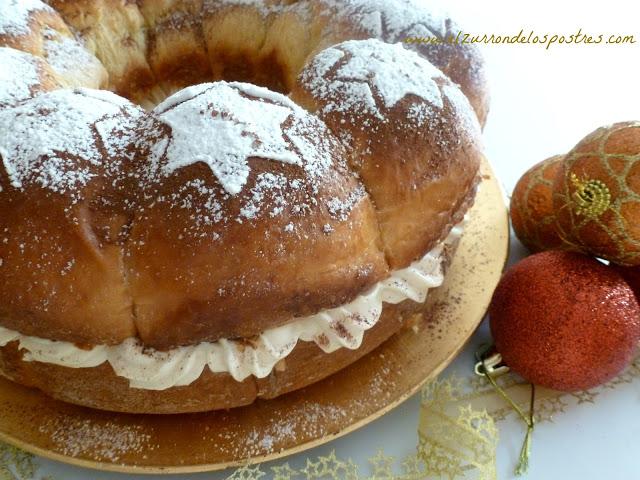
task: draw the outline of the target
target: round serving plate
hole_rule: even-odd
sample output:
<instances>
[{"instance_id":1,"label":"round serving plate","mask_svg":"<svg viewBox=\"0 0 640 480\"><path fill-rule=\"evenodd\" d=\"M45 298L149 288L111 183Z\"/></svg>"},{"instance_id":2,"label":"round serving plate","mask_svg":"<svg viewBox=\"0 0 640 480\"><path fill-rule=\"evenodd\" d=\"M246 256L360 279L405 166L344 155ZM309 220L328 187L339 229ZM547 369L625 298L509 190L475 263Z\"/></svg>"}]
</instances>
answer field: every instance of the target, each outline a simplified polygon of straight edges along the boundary
<instances>
[{"instance_id":1,"label":"round serving plate","mask_svg":"<svg viewBox=\"0 0 640 480\"><path fill-rule=\"evenodd\" d=\"M260 400L251 405L231 410L181 415L131 415L98 411L56 401L33 389L29 389L0 378L0 440L41 456L79 466L128 473L184 473L219 470L229 467L269 461L314 447L346 434L375 420L404 401L445 368L461 349L482 320L508 255L508 220L503 193L488 163L484 163L482 184L462 240L449 268L444 285L430 293L427 302L429 314L423 323L403 330L370 354L336 374L316 384L272 400Z\"/></svg>"}]
</instances>

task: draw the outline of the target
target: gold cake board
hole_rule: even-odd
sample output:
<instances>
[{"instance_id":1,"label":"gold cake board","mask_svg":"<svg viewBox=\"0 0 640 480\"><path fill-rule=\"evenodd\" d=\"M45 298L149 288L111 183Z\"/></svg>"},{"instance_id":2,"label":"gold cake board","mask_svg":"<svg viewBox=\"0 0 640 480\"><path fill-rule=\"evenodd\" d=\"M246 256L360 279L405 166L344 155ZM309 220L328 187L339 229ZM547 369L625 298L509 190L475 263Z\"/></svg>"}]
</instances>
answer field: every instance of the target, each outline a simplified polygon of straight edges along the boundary
<instances>
[{"instance_id":1,"label":"gold cake board","mask_svg":"<svg viewBox=\"0 0 640 480\"><path fill-rule=\"evenodd\" d=\"M429 320L420 325L403 330L370 354L338 373L316 384L272 400L260 400L251 405L226 411L179 415L132 415L97 411L56 401L36 391L0 378L0 440L41 456L78 466L128 473L187 473L218 470L234 466L265 462L313 448L357 429L377 419L411 396L446 367L463 347L483 318L507 258L509 233L508 217L503 194L490 166L485 162L483 166L483 181L458 250L450 266L444 285L430 293L427 302L430 311Z\"/></svg>"}]
</instances>

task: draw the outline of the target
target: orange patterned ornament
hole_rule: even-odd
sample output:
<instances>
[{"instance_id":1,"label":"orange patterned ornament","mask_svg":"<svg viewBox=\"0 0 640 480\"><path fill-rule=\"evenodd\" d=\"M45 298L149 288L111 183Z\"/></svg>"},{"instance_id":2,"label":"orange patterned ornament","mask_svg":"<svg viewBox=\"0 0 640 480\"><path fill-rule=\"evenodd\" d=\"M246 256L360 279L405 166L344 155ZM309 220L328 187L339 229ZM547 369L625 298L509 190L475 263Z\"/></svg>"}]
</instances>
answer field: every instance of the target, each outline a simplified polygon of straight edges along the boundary
<instances>
[{"instance_id":1,"label":"orange patterned ornament","mask_svg":"<svg viewBox=\"0 0 640 480\"><path fill-rule=\"evenodd\" d=\"M561 165L564 155L556 155L537 164L530 169L520 178L513 192L510 205L510 212L513 228L517 237L531 252L537 252L545 250L558 249L568 250L572 247L564 241L558 233L555 216L553 210L553 200L552 189L554 179Z\"/></svg>"},{"instance_id":2,"label":"orange patterned ornament","mask_svg":"<svg viewBox=\"0 0 640 480\"><path fill-rule=\"evenodd\" d=\"M565 158L553 184L553 201L560 235L592 254L618 264L627 266L640 265L640 121L631 121L600 128L583 139Z\"/></svg>"}]
</instances>

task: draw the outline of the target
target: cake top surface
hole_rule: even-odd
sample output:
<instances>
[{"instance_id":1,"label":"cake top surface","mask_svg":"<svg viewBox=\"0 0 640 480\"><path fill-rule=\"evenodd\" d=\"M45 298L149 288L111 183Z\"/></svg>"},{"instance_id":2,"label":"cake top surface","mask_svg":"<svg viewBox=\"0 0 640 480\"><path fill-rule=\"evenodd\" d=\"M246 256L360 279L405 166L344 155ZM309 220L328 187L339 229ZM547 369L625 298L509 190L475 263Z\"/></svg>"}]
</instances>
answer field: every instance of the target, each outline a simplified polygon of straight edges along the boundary
<instances>
[{"instance_id":1,"label":"cake top surface","mask_svg":"<svg viewBox=\"0 0 640 480\"><path fill-rule=\"evenodd\" d=\"M460 145L462 139L473 141L478 138L481 130L476 116L466 96L435 66L412 50L406 49L400 43L391 44L375 39L346 41L323 50L310 61L299 76L299 83L315 100L321 117L330 124L332 129L348 149L357 145L365 155L370 154L386 143L386 137L377 133L395 129L395 135L403 135L409 131L427 133L431 147L436 147L444 154L448 154Z\"/></svg>"},{"instance_id":2,"label":"cake top surface","mask_svg":"<svg viewBox=\"0 0 640 480\"><path fill-rule=\"evenodd\" d=\"M188 208L193 214L194 227L224 223L233 220L239 223L263 216L274 217L284 213L297 216L318 208L317 196L322 184L331 180L326 175L330 169L339 168L341 147L321 120L307 112L283 95L255 85L237 82L216 82L187 88L168 98L154 109L151 115L169 128L167 137L161 133L149 142L152 146L147 173L152 182L177 174L179 170L199 163L207 166L217 181L213 182L200 174L196 179L187 174L187 180L174 186L172 198L162 198L173 205ZM348 201L342 196L330 199L338 205ZM285 232L293 232L295 226L293 222ZM282 169L279 165L295 167ZM252 174L252 164L256 170Z\"/></svg>"},{"instance_id":3,"label":"cake top surface","mask_svg":"<svg viewBox=\"0 0 640 480\"><path fill-rule=\"evenodd\" d=\"M215 178L213 182L201 173L173 184L171 194L155 198L174 207L183 207L192 213L193 233L200 234L203 226L233 220L240 223L260 216L303 215L318 208L318 193L326 182L332 185L330 170L338 168L342 160L341 147L322 121L304 110L285 96L251 84L218 82L187 88L168 98L148 115L125 99L107 91L85 89L52 91L37 96L0 111L0 131L15 132L0 139L0 155L11 186L23 190L29 183L80 200L83 187L98 174L124 178L132 172L121 168L122 160L139 151L148 151L138 160L152 189L163 178L172 176L186 167L200 163L207 166ZM335 220L346 220L353 206L365 196L364 191L349 192L338 189L326 200L325 209ZM158 135L148 135L154 122L167 127ZM264 165L251 175L251 164L256 161ZM230 211L229 199L238 197ZM278 163L295 167L283 170ZM292 222L287 232L292 232L296 224Z\"/></svg>"},{"instance_id":4,"label":"cake top surface","mask_svg":"<svg viewBox=\"0 0 640 480\"><path fill-rule=\"evenodd\" d=\"M6 171L14 188L23 189L26 182L33 182L42 187L58 193L72 193L84 186L95 174L92 167L100 166L105 159L103 148L112 153L125 148L127 140L124 134L126 127L118 118L124 108L136 115L143 113L125 99L109 92L84 89L76 90L57 90L37 96L14 107L0 111L0 131L12 131L13 135L5 135L0 140L0 153ZM29 142L24 142L24 138L29 138Z\"/></svg>"},{"instance_id":5,"label":"cake top surface","mask_svg":"<svg viewBox=\"0 0 640 480\"><path fill-rule=\"evenodd\" d=\"M434 34L444 35L446 31L445 23L447 16L444 11L433 8L425 9L423 5L413 0L321 0L322 5L326 7L326 15L336 15L340 18L348 18L350 22L356 24L370 35L391 42L396 42L402 40L402 36L419 32Z\"/></svg>"},{"instance_id":6,"label":"cake top surface","mask_svg":"<svg viewBox=\"0 0 640 480\"><path fill-rule=\"evenodd\" d=\"M448 17L444 11L431 6L427 11L422 4L413 0L339 0L299 1L288 4L284 2L264 0L205 0L205 10L210 10L224 6L243 6L257 9L263 15L293 10L299 13L307 12L314 3L319 3L322 7L319 14L329 16L333 19L346 19L371 36L379 38L384 37L386 41L394 42L401 40L403 35L411 34L435 34L444 35L446 31L445 23ZM334 25L331 21L329 28Z\"/></svg>"},{"instance_id":7,"label":"cake top surface","mask_svg":"<svg viewBox=\"0 0 640 480\"><path fill-rule=\"evenodd\" d=\"M39 85L40 81L38 71L38 59L30 54L7 47L0 47L0 64L2 67L0 70L0 105L8 105L16 103L31 96L31 90Z\"/></svg>"},{"instance_id":8,"label":"cake top surface","mask_svg":"<svg viewBox=\"0 0 640 480\"><path fill-rule=\"evenodd\" d=\"M248 158L257 157L299 165L303 162L283 136L282 125L294 111L287 98L264 91L258 91L259 97L242 96L243 90L224 83L214 84L203 84L182 90L159 105L154 111L172 130L172 140L167 149L167 161L163 168L165 174L171 174L177 169L196 162L204 162L209 166L225 190L232 195L240 193L249 175ZM277 103L263 101L275 97Z\"/></svg>"},{"instance_id":9,"label":"cake top surface","mask_svg":"<svg viewBox=\"0 0 640 480\"><path fill-rule=\"evenodd\" d=\"M323 124L285 96L254 85L236 82L216 82L187 88L170 97L154 109L154 113L171 128L171 140L166 150L166 163L161 167L164 174L169 175L179 168L201 161L208 165L226 192L231 195L239 194L247 182L250 170L249 159L256 158L296 165L302 168L309 177L318 177L332 164L331 147L322 136ZM195 137L193 131L199 131Z\"/></svg>"},{"instance_id":10,"label":"cake top surface","mask_svg":"<svg viewBox=\"0 0 640 480\"><path fill-rule=\"evenodd\" d=\"M44 37L46 40L43 45L45 58L53 70L60 73L64 73L70 70L82 69L95 64L96 59L83 45L73 38L65 36L50 28L44 28Z\"/></svg>"},{"instance_id":11,"label":"cake top surface","mask_svg":"<svg viewBox=\"0 0 640 480\"><path fill-rule=\"evenodd\" d=\"M406 49L400 44L387 44L378 40L372 39L361 41L348 41L320 52L312 61L302 76L302 81L313 93L316 97L327 100L323 108L325 113L334 111L361 113L363 110L385 121L384 112L396 105L406 95L413 94L439 108L443 108L443 102L438 84L433 80L439 78L444 79L443 75L438 69L415 53Z\"/></svg>"},{"instance_id":12,"label":"cake top surface","mask_svg":"<svg viewBox=\"0 0 640 480\"><path fill-rule=\"evenodd\" d=\"M3 0L0 3L0 35L27 35L29 32L29 24L30 14L35 11L46 11L53 12L53 9L39 0Z\"/></svg>"}]
</instances>

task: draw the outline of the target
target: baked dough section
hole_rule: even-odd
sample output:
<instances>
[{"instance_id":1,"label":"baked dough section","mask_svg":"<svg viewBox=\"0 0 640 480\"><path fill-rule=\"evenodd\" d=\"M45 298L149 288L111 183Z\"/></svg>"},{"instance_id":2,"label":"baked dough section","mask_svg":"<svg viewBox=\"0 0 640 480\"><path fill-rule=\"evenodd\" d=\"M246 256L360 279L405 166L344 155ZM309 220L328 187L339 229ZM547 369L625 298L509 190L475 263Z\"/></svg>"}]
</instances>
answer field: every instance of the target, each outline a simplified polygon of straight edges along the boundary
<instances>
[{"instance_id":1,"label":"baked dough section","mask_svg":"<svg viewBox=\"0 0 640 480\"><path fill-rule=\"evenodd\" d=\"M88 407L119 412L165 414L196 412L230 408L250 404L258 398L269 399L299 389L328 377L368 354L401 329L428 322L430 313L426 303L418 303L408 300L396 305L385 304L380 318L376 325L366 332L361 346L355 350L343 348L328 354L311 342L299 342L290 354L276 366L266 378L258 379L252 376L239 383L226 373L213 373L206 368L197 381L187 386L175 387L159 391L130 388L127 380L116 375L108 362L93 368L73 369L51 364L36 362L24 362L15 342L0 348L0 371L4 376L21 384L37 388L57 399ZM446 250L442 265L445 273L449 262L457 247L455 242Z\"/></svg>"}]
</instances>

